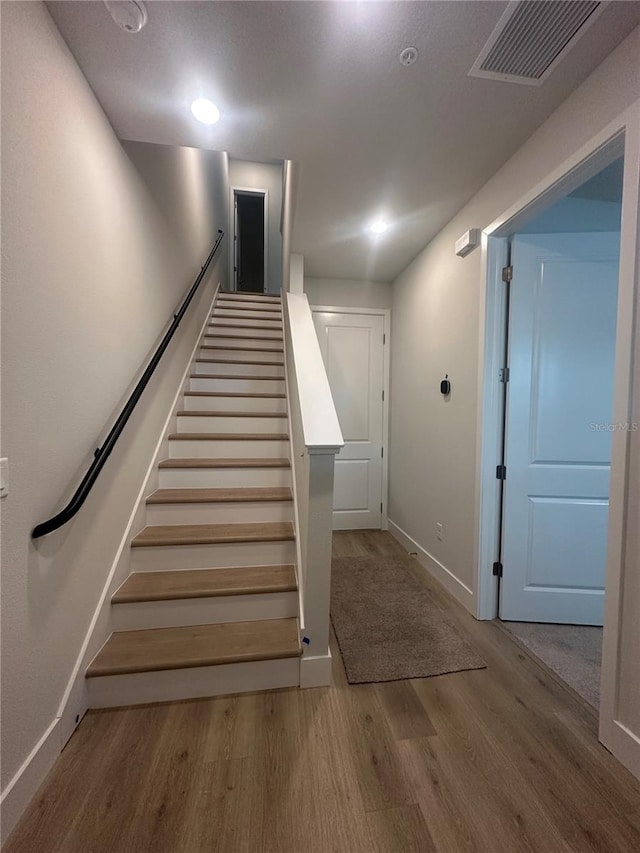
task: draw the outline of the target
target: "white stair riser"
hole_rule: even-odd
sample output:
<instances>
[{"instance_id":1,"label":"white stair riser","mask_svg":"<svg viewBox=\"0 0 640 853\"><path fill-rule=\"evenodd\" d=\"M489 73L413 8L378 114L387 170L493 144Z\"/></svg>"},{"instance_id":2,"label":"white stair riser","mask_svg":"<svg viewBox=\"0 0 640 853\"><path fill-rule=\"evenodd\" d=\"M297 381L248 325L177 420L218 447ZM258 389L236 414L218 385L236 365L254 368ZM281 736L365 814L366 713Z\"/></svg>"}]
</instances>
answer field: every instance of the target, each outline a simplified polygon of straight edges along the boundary
<instances>
[{"instance_id":1,"label":"white stair riser","mask_svg":"<svg viewBox=\"0 0 640 853\"><path fill-rule=\"evenodd\" d=\"M282 316L280 311L271 311L251 310L245 307L233 307L215 308L212 316L216 319L226 317L249 321L260 320L258 321L274 324L282 324Z\"/></svg>"},{"instance_id":2,"label":"white stair riser","mask_svg":"<svg viewBox=\"0 0 640 853\"><path fill-rule=\"evenodd\" d=\"M88 702L89 708L103 708L213 696L299 686L300 658L287 658L268 661L256 661L205 667L111 676L87 679Z\"/></svg>"},{"instance_id":3,"label":"white stair riser","mask_svg":"<svg viewBox=\"0 0 640 853\"><path fill-rule=\"evenodd\" d=\"M267 339L266 335L262 337L234 335L220 335L213 331L208 331L206 335L202 338L202 343L212 346L223 346L226 344L236 347L243 346L249 349L282 349L282 334L277 337L271 336Z\"/></svg>"},{"instance_id":4,"label":"white stair riser","mask_svg":"<svg viewBox=\"0 0 640 853\"><path fill-rule=\"evenodd\" d=\"M291 501L258 501L256 502L235 502L196 504L191 503L179 504L148 504L146 508L146 525L199 524L249 523L293 521L293 506Z\"/></svg>"},{"instance_id":5,"label":"white stair riser","mask_svg":"<svg viewBox=\"0 0 640 853\"><path fill-rule=\"evenodd\" d=\"M288 433L288 421L286 417L236 416L213 416L205 415L185 416L178 412L177 417L178 432L187 433L235 433L239 432L246 433Z\"/></svg>"},{"instance_id":6,"label":"white stair riser","mask_svg":"<svg viewBox=\"0 0 640 853\"><path fill-rule=\"evenodd\" d=\"M290 445L288 440L277 441L273 440L169 440L169 454L171 458L266 458L290 458Z\"/></svg>"},{"instance_id":7,"label":"white stair riser","mask_svg":"<svg viewBox=\"0 0 640 853\"><path fill-rule=\"evenodd\" d=\"M295 542L291 540L281 541L226 543L207 545L187 545L139 547L131 548L131 571L152 571L197 569L204 567L208 568L290 564L295 561Z\"/></svg>"},{"instance_id":8,"label":"white stair riser","mask_svg":"<svg viewBox=\"0 0 640 853\"><path fill-rule=\"evenodd\" d=\"M212 314L209 319L210 323L225 325L243 324L247 323L252 326L256 326L260 329L275 331L282 336L282 320L267 320L256 318L233 317L216 315Z\"/></svg>"},{"instance_id":9,"label":"white stair riser","mask_svg":"<svg viewBox=\"0 0 640 853\"><path fill-rule=\"evenodd\" d=\"M278 353L281 360L283 359L283 342L279 340L255 340L251 338L238 338L226 336L214 336L208 335L203 337L200 343L203 352L227 352L240 353L243 358L257 356L255 360L259 361L264 353Z\"/></svg>"},{"instance_id":10,"label":"white stair riser","mask_svg":"<svg viewBox=\"0 0 640 853\"><path fill-rule=\"evenodd\" d=\"M223 348L219 349L206 348L202 347L199 351L198 358L204 358L211 357L234 358L242 362L254 361L259 362L266 362L269 364L277 364L283 362L283 353L279 352L259 351L252 351L248 350Z\"/></svg>"},{"instance_id":11,"label":"white stair riser","mask_svg":"<svg viewBox=\"0 0 640 853\"><path fill-rule=\"evenodd\" d=\"M283 333L281 329L261 328L253 328L235 327L230 325L232 321L228 320L226 324L222 325L217 323L209 326L206 332L207 336L218 336L222 335L232 337L254 339L257 335L262 339L266 337L275 339L282 342L283 337ZM243 321L236 321L240 323Z\"/></svg>"},{"instance_id":12,"label":"white stair riser","mask_svg":"<svg viewBox=\"0 0 640 853\"><path fill-rule=\"evenodd\" d=\"M223 392L238 393L286 393L285 379L275 379L243 378L239 376L232 378L217 379L205 378L191 378L189 382L189 391L195 391Z\"/></svg>"},{"instance_id":13,"label":"white stair riser","mask_svg":"<svg viewBox=\"0 0 640 853\"><path fill-rule=\"evenodd\" d=\"M272 303L261 300L231 300L220 297L215 304L214 309L245 310L272 311L281 311L281 302L276 302Z\"/></svg>"},{"instance_id":14,"label":"white stair riser","mask_svg":"<svg viewBox=\"0 0 640 853\"><path fill-rule=\"evenodd\" d=\"M217 374L245 376L263 376L274 377L278 376L284 378L284 366L273 364L253 364L224 361L210 360L212 361L198 361L194 363L193 373L198 374ZM206 358L212 358L210 355Z\"/></svg>"},{"instance_id":15,"label":"white stair riser","mask_svg":"<svg viewBox=\"0 0 640 853\"><path fill-rule=\"evenodd\" d=\"M291 487L291 468L164 468L159 470L159 488L238 488L249 487L286 486Z\"/></svg>"},{"instance_id":16,"label":"white stair riser","mask_svg":"<svg viewBox=\"0 0 640 853\"><path fill-rule=\"evenodd\" d=\"M184 395L182 409L190 411L194 410L221 411L266 412L279 413L286 417L287 413L286 399L274 397L222 396L193 396L188 393Z\"/></svg>"},{"instance_id":17,"label":"white stair riser","mask_svg":"<svg viewBox=\"0 0 640 853\"><path fill-rule=\"evenodd\" d=\"M238 595L118 604L113 605L113 623L115 631L125 631L250 621L297 617L298 595L296 590L287 592Z\"/></svg>"}]
</instances>

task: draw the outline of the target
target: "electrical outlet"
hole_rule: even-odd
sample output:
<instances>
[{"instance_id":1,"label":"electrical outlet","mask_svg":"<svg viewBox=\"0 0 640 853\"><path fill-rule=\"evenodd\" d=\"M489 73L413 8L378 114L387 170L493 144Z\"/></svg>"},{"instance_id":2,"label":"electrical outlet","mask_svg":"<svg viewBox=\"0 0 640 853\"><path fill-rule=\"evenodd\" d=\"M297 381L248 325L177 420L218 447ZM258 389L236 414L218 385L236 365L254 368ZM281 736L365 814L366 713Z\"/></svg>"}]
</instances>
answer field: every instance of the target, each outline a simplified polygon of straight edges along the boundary
<instances>
[{"instance_id":1,"label":"electrical outlet","mask_svg":"<svg viewBox=\"0 0 640 853\"><path fill-rule=\"evenodd\" d=\"M0 458L0 498L3 498L7 496L9 491L8 468L8 458Z\"/></svg>"},{"instance_id":2,"label":"electrical outlet","mask_svg":"<svg viewBox=\"0 0 640 853\"><path fill-rule=\"evenodd\" d=\"M439 541L443 541L443 524L439 522L436 522L436 537Z\"/></svg>"}]
</instances>

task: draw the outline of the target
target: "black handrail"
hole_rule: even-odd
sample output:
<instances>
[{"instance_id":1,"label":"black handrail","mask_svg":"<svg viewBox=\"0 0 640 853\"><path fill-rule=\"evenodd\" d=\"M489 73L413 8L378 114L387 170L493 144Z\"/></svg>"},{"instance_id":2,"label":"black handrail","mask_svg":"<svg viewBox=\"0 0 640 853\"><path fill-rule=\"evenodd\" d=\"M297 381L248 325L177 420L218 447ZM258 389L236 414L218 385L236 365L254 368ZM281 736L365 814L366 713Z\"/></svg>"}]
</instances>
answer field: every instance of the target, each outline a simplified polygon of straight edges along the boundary
<instances>
[{"instance_id":1,"label":"black handrail","mask_svg":"<svg viewBox=\"0 0 640 853\"><path fill-rule=\"evenodd\" d=\"M71 520L82 506L115 445L135 407L181 321L223 239L224 232L218 228L218 237L199 274L168 329L145 370L102 445L94 452L94 459L73 496L67 505L63 510L46 521L37 525L30 535L35 539L52 532Z\"/></svg>"}]
</instances>

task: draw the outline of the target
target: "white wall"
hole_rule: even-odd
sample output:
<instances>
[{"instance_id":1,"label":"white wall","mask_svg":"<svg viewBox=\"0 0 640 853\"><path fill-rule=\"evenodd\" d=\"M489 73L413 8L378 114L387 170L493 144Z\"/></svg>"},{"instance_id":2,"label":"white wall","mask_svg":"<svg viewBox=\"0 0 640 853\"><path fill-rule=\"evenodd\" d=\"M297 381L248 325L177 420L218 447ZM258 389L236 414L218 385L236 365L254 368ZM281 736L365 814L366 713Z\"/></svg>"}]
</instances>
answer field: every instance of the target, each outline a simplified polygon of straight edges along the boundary
<instances>
[{"instance_id":1,"label":"white wall","mask_svg":"<svg viewBox=\"0 0 640 853\"><path fill-rule=\"evenodd\" d=\"M561 106L440 233L393 283L390 486L390 528L402 539L403 530L423 552L424 561L471 610L475 603L475 545L478 517L477 448L479 376L477 364L481 325L481 251L475 251L465 259L456 258L453 249L456 238L471 227L486 228L611 124L620 126L623 113L630 110L637 120L640 113L640 31L639 27ZM638 626L640 552L637 531L630 521L622 547L626 558L620 582L624 589L617 636L613 638L606 660L619 666L616 698L601 721L601 737L618 758L637 772L640 741L640 692L638 688L638 657L640 641ZM628 505L629 519L637 518L640 504L640 433L630 434ZM638 125L634 123L631 148L635 152L630 181L638 181ZM444 401L438 391L438 380L448 371L452 384L451 399ZM633 407L636 422L640 416L639 386L636 375ZM627 270L636 276L636 315L640 317L637 270L627 261ZM444 523L445 539L440 543L435 536L435 521ZM635 365L640 364L640 338L635 338Z\"/></svg>"},{"instance_id":2,"label":"white wall","mask_svg":"<svg viewBox=\"0 0 640 853\"><path fill-rule=\"evenodd\" d=\"M288 286L288 290L293 293L303 294L304 290L304 258L301 254L292 253L289 257L289 262L290 272Z\"/></svg>"},{"instance_id":3,"label":"white wall","mask_svg":"<svg viewBox=\"0 0 640 853\"><path fill-rule=\"evenodd\" d=\"M224 158L208 155L205 163L195 152L131 145L124 150L42 3L2 3L2 456L9 457L11 490L0 505L2 540L2 787L37 784L62 744L54 728L62 698L152 454L222 270L218 267L205 283L84 507L69 525L34 544L30 530L60 508L74 490L102 433L209 252L215 227L227 228L227 196L203 188L198 177L207 174L226 187ZM15 776L44 733L43 747L20 777ZM15 817L15 809L6 815L3 802L3 832Z\"/></svg>"},{"instance_id":4,"label":"white wall","mask_svg":"<svg viewBox=\"0 0 640 853\"><path fill-rule=\"evenodd\" d=\"M228 262L228 245L229 197L228 193L229 173L229 160L227 152L129 141L122 141L122 145L138 174L144 183L167 227L179 245L186 258L193 260L207 255L217 236L217 230L221 228L226 234L217 256L222 267L226 269Z\"/></svg>"},{"instance_id":5,"label":"white wall","mask_svg":"<svg viewBox=\"0 0 640 853\"><path fill-rule=\"evenodd\" d=\"M230 158L229 163L229 182L232 187L263 189L268 190L268 251L267 292L279 293L282 287L282 238L281 229L283 182L283 169L282 165L252 162Z\"/></svg>"},{"instance_id":6,"label":"white wall","mask_svg":"<svg viewBox=\"0 0 640 853\"><path fill-rule=\"evenodd\" d=\"M393 283L391 375L390 519L445 568L439 573L449 579L461 598L471 608L474 594L474 549L477 522L476 487L476 453L481 256L479 249L462 260L454 255L454 241L469 228L484 228L635 101L640 93L639 68L640 30L636 30L561 106L475 196ZM448 373L453 387L449 400L439 394L439 382ZM435 534L436 521L444 524L444 540L440 543Z\"/></svg>"},{"instance_id":7,"label":"white wall","mask_svg":"<svg viewBox=\"0 0 640 853\"><path fill-rule=\"evenodd\" d=\"M305 277L304 282L304 291L307 295L310 305L320 305L342 307L369 308L386 309L391 307L392 299L392 290L390 284L377 282L344 280L345 279L324 279Z\"/></svg>"}]
</instances>

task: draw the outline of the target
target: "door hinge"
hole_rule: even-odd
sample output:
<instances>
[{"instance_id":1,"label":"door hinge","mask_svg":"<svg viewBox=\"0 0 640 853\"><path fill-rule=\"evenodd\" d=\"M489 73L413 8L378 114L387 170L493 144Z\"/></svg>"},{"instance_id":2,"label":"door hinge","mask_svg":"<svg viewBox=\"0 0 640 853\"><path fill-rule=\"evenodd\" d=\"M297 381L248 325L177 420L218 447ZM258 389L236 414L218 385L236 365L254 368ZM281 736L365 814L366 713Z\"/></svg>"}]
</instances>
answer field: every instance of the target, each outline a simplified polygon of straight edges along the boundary
<instances>
[{"instance_id":1,"label":"door hinge","mask_svg":"<svg viewBox=\"0 0 640 853\"><path fill-rule=\"evenodd\" d=\"M494 562L493 565L493 575L502 578L503 574L503 564L500 562Z\"/></svg>"},{"instance_id":2,"label":"door hinge","mask_svg":"<svg viewBox=\"0 0 640 853\"><path fill-rule=\"evenodd\" d=\"M513 266L509 265L502 268L502 281L507 283L512 281L513 275Z\"/></svg>"},{"instance_id":3,"label":"door hinge","mask_svg":"<svg viewBox=\"0 0 640 853\"><path fill-rule=\"evenodd\" d=\"M385 457L384 456L384 449L382 446L381 451L381 458Z\"/></svg>"},{"instance_id":4,"label":"door hinge","mask_svg":"<svg viewBox=\"0 0 640 853\"><path fill-rule=\"evenodd\" d=\"M505 367L500 369L499 380L502 383L508 383L510 378L510 367Z\"/></svg>"},{"instance_id":5,"label":"door hinge","mask_svg":"<svg viewBox=\"0 0 640 853\"><path fill-rule=\"evenodd\" d=\"M498 465L496 468L496 478L499 480L506 480L506 476L507 470L505 465Z\"/></svg>"},{"instance_id":6,"label":"door hinge","mask_svg":"<svg viewBox=\"0 0 640 853\"><path fill-rule=\"evenodd\" d=\"M381 514L383 511L383 505L381 502L380 507Z\"/></svg>"},{"instance_id":7,"label":"door hinge","mask_svg":"<svg viewBox=\"0 0 640 853\"><path fill-rule=\"evenodd\" d=\"M386 343L386 334L383 334L383 345L387 344Z\"/></svg>"},{"instance_id":8,"label":"door hinge","mask_svg":"<svg viewBox=\"0 0 640 853\"><path fill-rule=\"evenodd\" d=\"M383 388L382 393L382 401L384 401L385 397L385 393Z\"/></svg>"}]
</instances>

